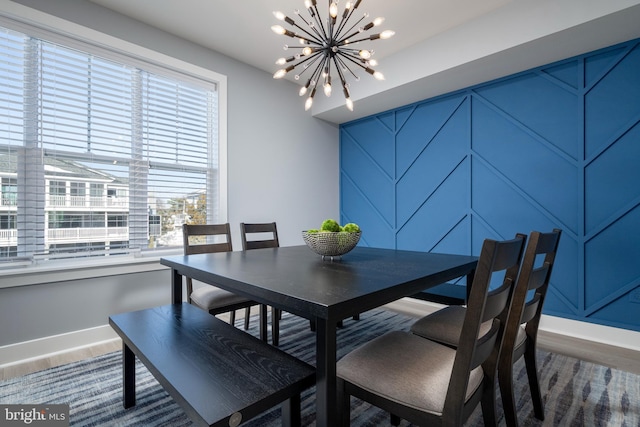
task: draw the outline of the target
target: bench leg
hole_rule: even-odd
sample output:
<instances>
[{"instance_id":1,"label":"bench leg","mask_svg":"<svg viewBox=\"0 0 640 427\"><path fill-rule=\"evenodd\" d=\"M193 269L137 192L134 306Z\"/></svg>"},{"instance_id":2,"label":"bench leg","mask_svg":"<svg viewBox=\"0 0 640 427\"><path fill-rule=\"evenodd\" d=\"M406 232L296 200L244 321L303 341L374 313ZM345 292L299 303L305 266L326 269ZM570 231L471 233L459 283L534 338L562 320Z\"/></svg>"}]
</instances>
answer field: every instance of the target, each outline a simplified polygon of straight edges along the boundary
<instances>
[{"instance_id":1,"label":"bench leg","mask_svg":"<svg viewBox=\"0 0 640 427\"><path fill-rule=\"evenodd\" d=\"M131 349L127 345L123 343L123 404L124 408L128 408L134 406L136 401L135 392L135 355Z\"/></svg>"},{"instance_id":2,"label":"bench leg","mask_svg":"<svg viewBox=\"0 0 640 427\"><path fill-rule=\"evenodd\" d=\"M300 394L293 396L282 403L282 427L301 427L301 399Z\"/></svg>"}]
</instances>

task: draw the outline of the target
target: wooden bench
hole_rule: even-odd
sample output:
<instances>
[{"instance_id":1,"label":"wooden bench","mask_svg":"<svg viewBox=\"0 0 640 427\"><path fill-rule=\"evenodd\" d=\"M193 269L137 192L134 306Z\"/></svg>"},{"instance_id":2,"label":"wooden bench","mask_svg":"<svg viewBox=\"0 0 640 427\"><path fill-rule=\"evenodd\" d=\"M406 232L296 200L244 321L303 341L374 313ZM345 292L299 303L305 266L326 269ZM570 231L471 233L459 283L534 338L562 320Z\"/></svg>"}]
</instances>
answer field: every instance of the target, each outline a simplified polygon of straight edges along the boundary
<instances>
[{"instance_id":1,"label":"wooden bench","mask_svg":"<svg viewBox=\"0 0 640 427\"><path fill-rule=\"evenodd\" d=\"M125 409L135 405L135 356L139 358L159 382L197 425L235 427L282 402L282 418L284 426L300 426L300 392L315 384L315 368L272 346L218 319L197 307L184 303L119 314L110 316L109 323L123 340L123 396Z\"/></svg>"},{"instance_id":2,"label":"wooden bench","mask_svg":"<svg viewBox=\"0 0 640 427\"><path fill-rule=\"evenodd\" d=\"M446 305L465 305L467 298L467 286L458 285L451 283L443 283L411 296L413 298L424 300Z\"/></svg>"}]
</instances>

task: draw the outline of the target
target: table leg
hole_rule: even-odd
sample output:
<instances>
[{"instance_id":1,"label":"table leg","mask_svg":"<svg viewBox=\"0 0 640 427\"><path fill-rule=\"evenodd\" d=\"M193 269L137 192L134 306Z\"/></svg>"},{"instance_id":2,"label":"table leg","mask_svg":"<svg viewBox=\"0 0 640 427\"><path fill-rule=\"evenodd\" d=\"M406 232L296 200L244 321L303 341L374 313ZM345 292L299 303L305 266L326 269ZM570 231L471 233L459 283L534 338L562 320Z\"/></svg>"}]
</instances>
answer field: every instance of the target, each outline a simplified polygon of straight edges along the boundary
<instances>
[{"instance_id":1,"label":"table leg","mask_svg":"<svg viewBox=\"0 0 640 427\"><path fill-rule=\"evenodd\" d=\"M132 350L127 345L123 343L123 404L124 408L129 408L135 405L136 401L135 380L135 356Z\"/></svg>"},{"instance_id":2,"label":"table leg","mask_svg":"<svg viewBox=\"0 0 640 427\"><path fill-rule=\"evenodd\" d=\"M182 290L183 284L182 275L178 273L178 271L172 268L171 273L171 299L173 304L182 304Z\"/></svg>"},{"instance_id":3,"label":"table leg","mask_svg":"<svg viewBox=\"0 0 640 427\"><path fill-rule=\"evenodd\" d=\"M316 386L316 425L319 427L333 427L338 425L337 413L336 409L337 405L336 362L336 352L337 348L336 339L337 335L336 330L336 322L331 322L326 319L316 318L316 326L317 330L316 339L316 377L317 381Z\"/></svg>"},{"instance_id":4,"label":"table leg","mask_svg":"<svg viewBox=\"0 0 640 427\"><path fill-rule=\"evenodd\" d=\"M469 298L471 290L471 286L473 282L475 274L475 269L472 269L466 276L466 290L467 296L466 300L469 301Z\"/></svg>"}]
</instances>

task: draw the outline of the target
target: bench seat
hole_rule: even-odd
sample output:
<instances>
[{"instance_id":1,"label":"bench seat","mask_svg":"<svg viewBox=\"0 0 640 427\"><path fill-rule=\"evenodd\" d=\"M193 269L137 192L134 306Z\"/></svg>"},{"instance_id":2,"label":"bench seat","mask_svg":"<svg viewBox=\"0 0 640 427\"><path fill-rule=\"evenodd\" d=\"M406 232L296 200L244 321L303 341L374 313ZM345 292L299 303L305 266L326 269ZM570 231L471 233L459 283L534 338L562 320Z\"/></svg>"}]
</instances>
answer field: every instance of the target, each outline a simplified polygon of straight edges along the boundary
<instances>
[{"instance_id":1,"label":"bench seat","mask_svg":"<svg viewBox=\"0 0 640 427\"><path fill-rule=\"evenodd\" d=\"M272 346L187 303L181 303L109 316L109 323L123 340L123 374L124 380L123 395L125 408L135 405L135 356L139 358L159 382L197 425L220 426L236 426L283 402L282 415L283 425L300 426L300 392L315 384L315 368Z\"/></svg>"},{"instance_id":2,"label":"bench seat","mask_svg":"<svg viewBox=\"0 0 640 427\"><path fill-rule=\"evenodd\" d=\"M449 283L443 283L411 296L413 298L419 299L445 305L465 305L467 297L467 288L466 286Z\"/></svg>"}]
</instances>

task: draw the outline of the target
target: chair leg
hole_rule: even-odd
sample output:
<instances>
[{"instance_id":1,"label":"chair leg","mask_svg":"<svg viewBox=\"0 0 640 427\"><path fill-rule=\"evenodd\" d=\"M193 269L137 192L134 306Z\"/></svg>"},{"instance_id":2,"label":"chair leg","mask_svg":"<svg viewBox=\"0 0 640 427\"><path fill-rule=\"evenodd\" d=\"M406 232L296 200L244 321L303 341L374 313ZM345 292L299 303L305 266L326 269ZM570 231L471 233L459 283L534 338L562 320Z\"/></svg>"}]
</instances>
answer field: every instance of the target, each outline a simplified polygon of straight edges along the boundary
<instances>
[{"instance_id":1,"label":"chair leg","mask_svg":"<svg viewBox=\"0 0 640 427\"><path fill-rule=\"evenodd\" d=\"M249 329L250 317L251 307L246 307L245 312L244 326L244 330L248 330Z\"/></svg>"},{"instance_id":2,"label":"chair leg","mask_svg":"<svg viewBox=\"0 0 640 427\"><path fill-rule=\"evenodd\" d=\"M340 426L347 427L350 425L350 409L351 399L350 395L345 392L345 387L344 380L338 377L337 382L337 409L338 415L337 419Z\"/></svg>"},{"instance_id":3,"label":"chair leg","mask_svg":"<svg viewBox=\"0 0 640 427\"><path fill-rule=\"evenodd\" d=\"M495 378L494 376L485 376L485 383L483 386L483 394L481 399L481 403L484 425L487 426L497 426L496 407L496 401Z\"/></svg>"},{"instance_id":4,"label":"chair leg","mask_svg":"<svg viewBox=\"0 0 640 427\"><path fill-rule=\"evenodd\" d=\"M279 346L279 320L281 317L281 310L274 307L272 307L272 341L274 346Z\"/></svg>"},{"instance_id":5,"label":"chair leg","mask_svg":"<svg viewBox=\"0 0 640 427\"><path fill-rule=\"evenodd\" d=\"M267 306L264 304L260 304L260 314L259 318L260 324L260 339L263 341L268 342L268 336L267 327L268 315Z\"/></svg>"},{"instance_id":6,"label":"chair leg","mask_svg":"<svg viewBox=\"0 0 640 427\"><path fill-rule=\"evenodd\" d=\"M310 330L313 332L317 331L316 330L316 325L314 320L310 320Z\"/></svg>"},{"instance_id":7,"label":"chair leg","mask_svg":"<svg viewBox=\"0 0 640 427\"><path fill-rule=\"evenodd\" d=\"M234 326L235 326L235 318L236 320L235 314L235 310L234 310L230 312L230 321L229 323Z\"/></svg>"},{"instance_id":8,"label":"chair leg","mask_svg":"<svg viewBox=\"0 0 640 427\"><path fill-rule=\"evenodd\" d=\"M390 416L390 421L391 425L395 426L399 426L401 421L401 417L391 413Z\"/></svg>"},{"instance_id":9,"label":"chair leg","mask_svg":"<svg viewBox=\"0 0 640 427\"><path fill-rule=\"evenodd\" d=\"M360 314L355 315L353 316L353 320L357 321L360 320Z\"/></svg>"},{"instance_id":10,"label":"chair leg","mask_svg":"<svg viewBox=\"0 0 640 427\"><path fill-rule=\"evenodd\" d=\"M536 351L535 346L528 343L525 349L524 357L530 389L532 399L533 403L535 416L540 420L544 420L544 403L542 397L539 383L536 356Z\"/></svg>"},{"instance_id":11,"label":"chair leg","mask_svg":"<svg viewBox=\"0 0 640 427\"><path fill-rule=\"evenodd\" d=\"M512 427L518 427L518 422L513 385L513 361L510 357L508 360L501 360L498 377L502 402L506 425Z\"/></svg>"}]
</instances>

